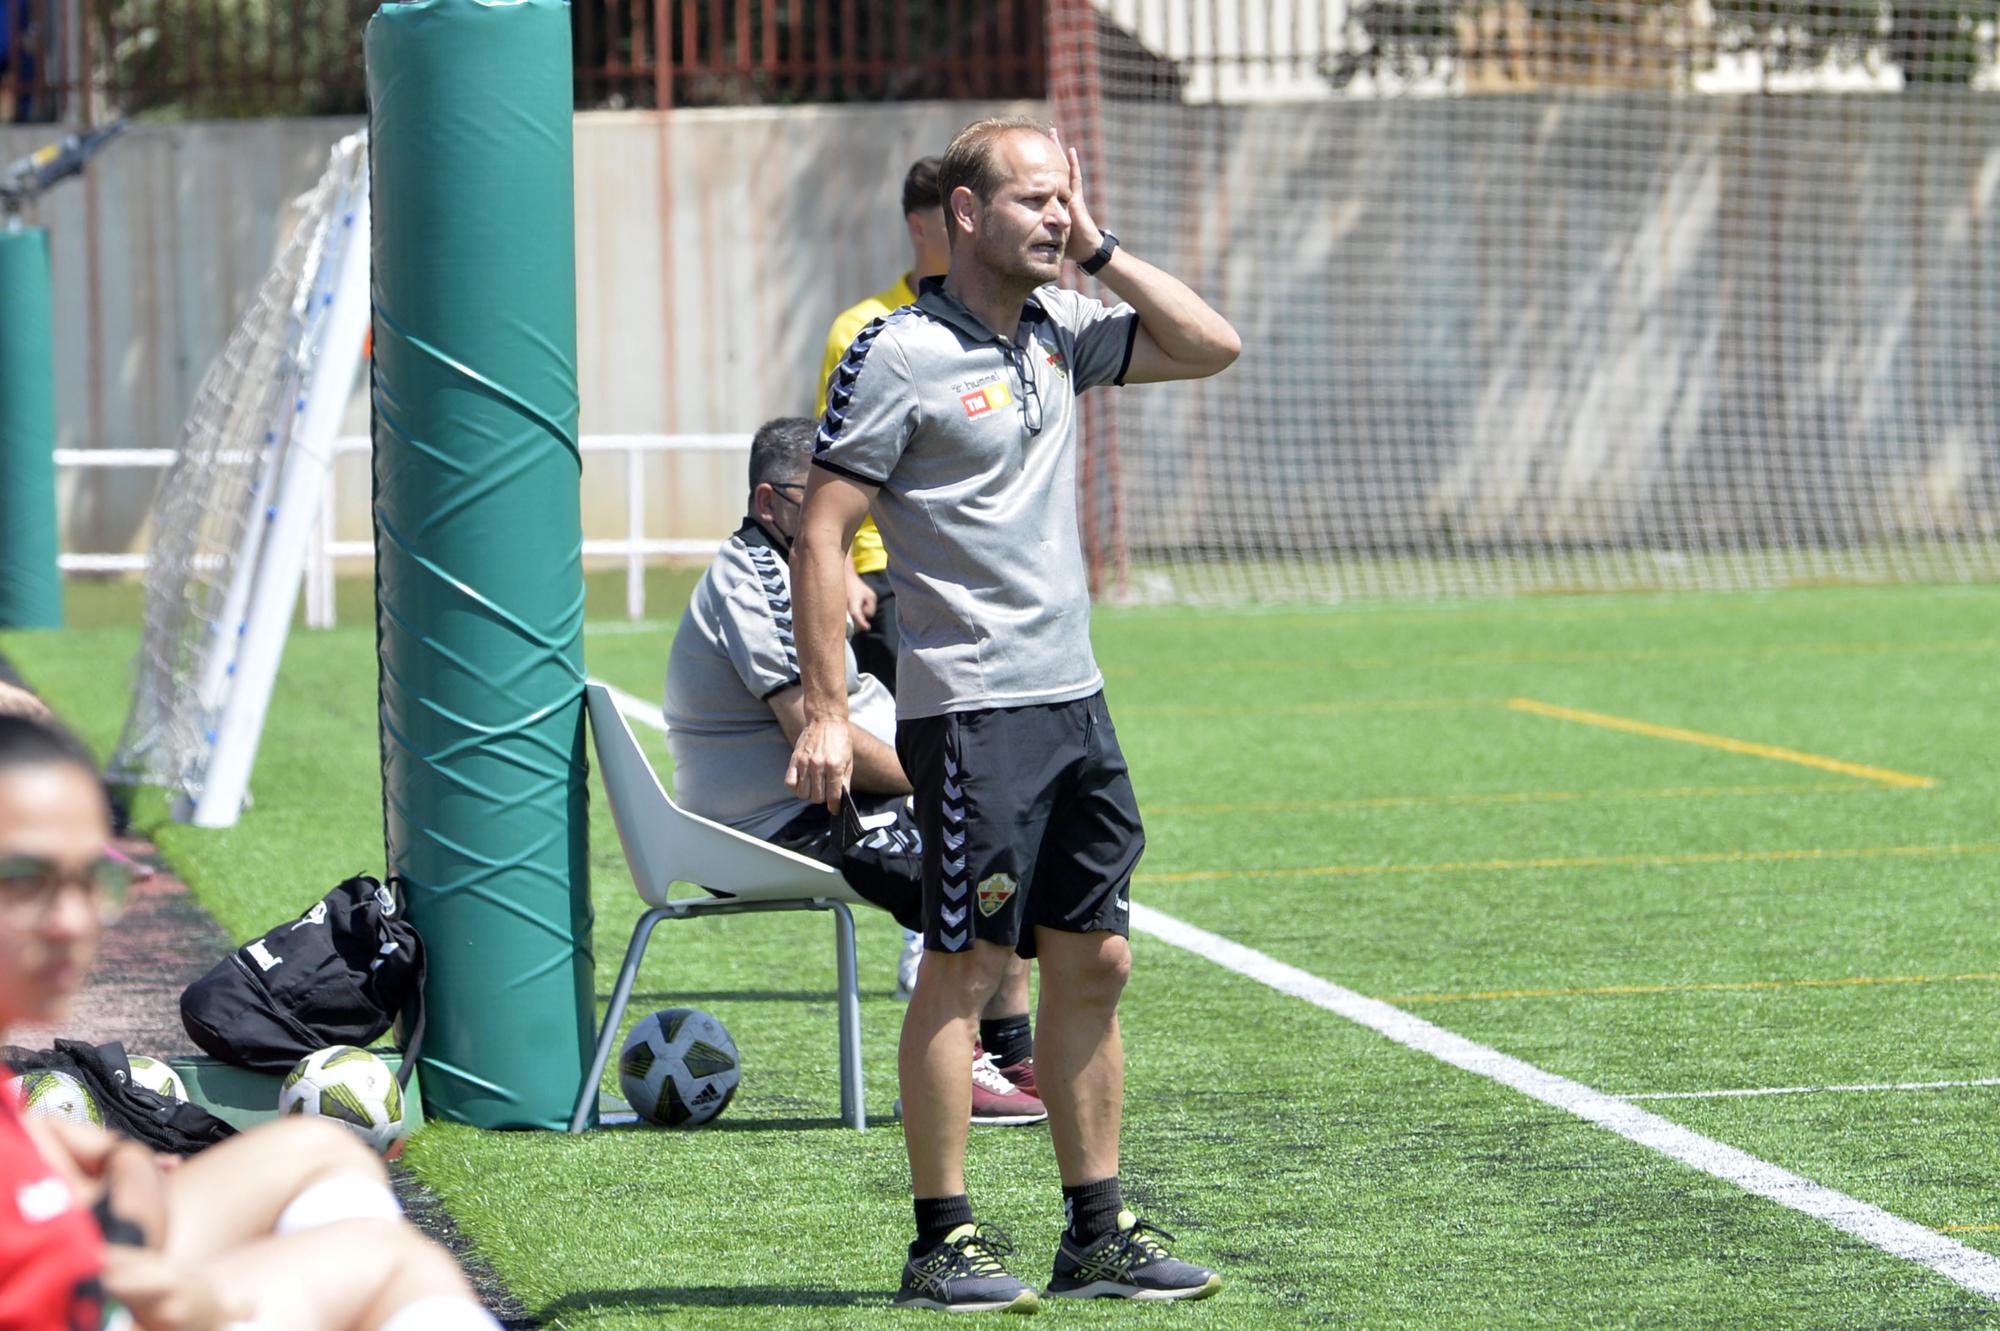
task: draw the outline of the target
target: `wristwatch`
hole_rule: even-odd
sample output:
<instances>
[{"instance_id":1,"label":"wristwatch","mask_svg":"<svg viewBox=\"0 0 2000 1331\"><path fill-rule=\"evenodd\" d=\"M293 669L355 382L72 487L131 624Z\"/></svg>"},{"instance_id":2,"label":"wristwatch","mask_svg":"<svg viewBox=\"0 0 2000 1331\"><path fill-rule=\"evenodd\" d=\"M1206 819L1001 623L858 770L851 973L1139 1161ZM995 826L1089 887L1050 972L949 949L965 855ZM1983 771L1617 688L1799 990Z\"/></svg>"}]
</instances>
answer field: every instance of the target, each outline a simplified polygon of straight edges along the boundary
<instances>
[{"instance_id":1,"label":"wristwatch","mask_svg":"<svg viewBox=\"0 0 2000 1331\"><path fill-rule=\"evenodd\" d=\"M1109 230L1103 230L1100 247L1088 258L1079 264L1081 271L1088 275L1096 275L1110 260L1114 251L1119 245L1118 237Z\"/></svg>"}]
</instances>

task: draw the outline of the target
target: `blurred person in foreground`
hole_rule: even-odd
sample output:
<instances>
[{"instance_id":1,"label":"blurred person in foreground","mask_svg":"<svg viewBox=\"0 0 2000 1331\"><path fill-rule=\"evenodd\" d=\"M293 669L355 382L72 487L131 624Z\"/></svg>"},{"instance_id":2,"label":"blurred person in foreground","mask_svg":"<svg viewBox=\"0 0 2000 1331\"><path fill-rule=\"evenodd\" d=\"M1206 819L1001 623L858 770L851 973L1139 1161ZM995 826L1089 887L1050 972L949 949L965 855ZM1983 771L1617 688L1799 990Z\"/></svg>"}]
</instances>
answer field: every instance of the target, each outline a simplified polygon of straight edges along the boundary
<instances>
[{"instance_id":1,"label":"blurred person in foreground","mask_svg":"<svg viewBox=\"0 0 2000 1331\"><path fill-rule=\"evenodd\" d=\"M0 1084L0 1331L95 1331L134 1326L147 1331L498 1331L449 1255L405 1224L381 1161L344 1127L320 1119L292 1119L255 1128L181 1163L107 1131L23 1115L12 1076ZM18 1023L54 1024L64 1019L88 972L106 913L121 899L127 867L108 857L109 813L93 762L77 742L46 719L0 711L0 1035Z\"/></svg>"},{"instance_id":2,"label":"blurred person in foreground","mask_svg":"<svg viewBox=\"0 0 2000 1331\"><path fill-rule=\"evenodd\" d=\"M854 769L841 673L846 550L865 515L878 521L901 606L896 742L923 836L925 959L903 1028L898 1060L917 1223L896 1303L950 1311L1035 1311L1040 1296L1005 1267L1012 1242L977 1220L966 1191L963 1065L980 1011L1018 956L1038 959L1037 1090L1047 1107L1066 1220L1046 1291L1063 1297L1206 1298L1222 1286L1215 1272L1171 1256L1168 1235L1123 1205L1119 1157L1125 1069L1117 1008L1131 966L1128 893L1145 842L1136 798L1106 703L1089 635L1090 603L1078 522L1076 443L1078 394L1099 386L1206 377L1229 367L1241 350L1236 330L1182 281L1125 251L1086 206L1080 161L1044 123L1010 117L976 122L953 139L938 174L952 256L947 277L923 282L917 300L860 332L830 381L793 561L804 717L786 780L800 798L839 810ZM1122 300L1112 307L1056 285L1067 258Z\"/></svg>"}]
</instances>

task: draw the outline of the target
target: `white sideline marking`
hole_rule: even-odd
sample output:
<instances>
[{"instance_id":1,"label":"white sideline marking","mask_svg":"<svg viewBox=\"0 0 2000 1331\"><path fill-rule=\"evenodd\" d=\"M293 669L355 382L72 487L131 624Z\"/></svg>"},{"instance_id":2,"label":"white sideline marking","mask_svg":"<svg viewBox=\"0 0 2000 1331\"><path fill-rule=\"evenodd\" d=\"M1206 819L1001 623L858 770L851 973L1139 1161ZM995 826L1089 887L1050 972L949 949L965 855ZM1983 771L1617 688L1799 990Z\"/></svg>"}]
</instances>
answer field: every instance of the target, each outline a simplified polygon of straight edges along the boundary
<instances>
[{"instance_id":1,"label":"white sideline marking","mask_svg":"<svg viewBox=\"0 0 2000 1331\"><path fill-rule=\"evenodd\" d=\"M1697 1091L1636 1093L1617 1097L1627 1101L1728 1098L1811 1094L1865 1092L1895 1092L1967 1088L2000 1087L2000 1078L1921 1082L1728 1089Z\"/></svg>"},{"instance_id":2,"label":"white sideline marking","mask_svg":"<svg viewBox=\"0 0 2000 1331\"><path fill-rule=\"evenodd\" d=\"M620 713L628 719L649 727L664 734L668 729L661 708L600 679L592 678L590 682L604 687Z\"/></svg>"},{"instance_id":3,"label":"white sideline marking","mask_svg":"<svg viewBox=\"0 0 2000 1331\"><path fill-rule=\"evenodd\" d=\"M2000 1302L2000 1259L1671 1122L1627 1102L1476 1043L1390 1005L1332 983L1262 953L1134 902L1130 908L1130 927L1281 992L1306 1001L1366 1027L1398 1043L1507 1086L1745 1190L1822 1221L1885 1252L1925 1266L1970 1291Z\"/></svg>"}]
</instances>

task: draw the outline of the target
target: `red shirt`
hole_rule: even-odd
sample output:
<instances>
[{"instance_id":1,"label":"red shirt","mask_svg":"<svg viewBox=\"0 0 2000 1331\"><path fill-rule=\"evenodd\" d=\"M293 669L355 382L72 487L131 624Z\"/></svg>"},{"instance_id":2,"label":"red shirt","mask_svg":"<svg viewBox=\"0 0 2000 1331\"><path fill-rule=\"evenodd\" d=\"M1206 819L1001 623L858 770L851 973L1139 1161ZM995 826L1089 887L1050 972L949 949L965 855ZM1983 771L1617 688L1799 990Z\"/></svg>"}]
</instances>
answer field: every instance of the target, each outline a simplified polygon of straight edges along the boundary
<instances>
[{"instance_id":1,"label":"red shirt","mask_svg":"<svg viewBox=\"0 0 2000 1331\"><path fill-rule=\"evenodd\" d=\"M70 1185L45 1161L20 1120L17 1084L10 1078L0 1082L0 1331L99 1331L105 1313L99 1281L104 1240L92 1213L79 1204Z\"/></svg>"}]
</instances>

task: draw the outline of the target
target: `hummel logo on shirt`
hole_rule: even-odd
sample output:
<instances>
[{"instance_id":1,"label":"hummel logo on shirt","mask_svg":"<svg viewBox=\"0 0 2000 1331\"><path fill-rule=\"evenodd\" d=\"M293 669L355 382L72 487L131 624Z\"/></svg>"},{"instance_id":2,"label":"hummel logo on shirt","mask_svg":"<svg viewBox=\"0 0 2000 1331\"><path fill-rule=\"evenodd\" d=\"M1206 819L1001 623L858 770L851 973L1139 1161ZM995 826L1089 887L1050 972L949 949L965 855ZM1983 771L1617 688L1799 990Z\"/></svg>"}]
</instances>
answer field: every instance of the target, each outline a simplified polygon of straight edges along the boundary
<instances>
[{"instance_id":1,"label":"hummel logo on shirt","mask_svg":"<svg viewBox=\"0 0 2000 1331\"><path fill-rule=\"evenodd\" d=\"M995 383L961 395L960 400L968 418L977 418L1009 405L1013 399L1007 386L1003 383Z\"/></svg>"}]
</instances>

